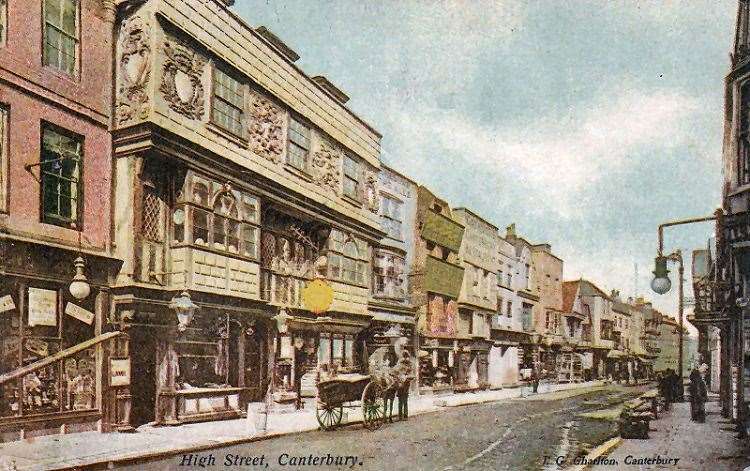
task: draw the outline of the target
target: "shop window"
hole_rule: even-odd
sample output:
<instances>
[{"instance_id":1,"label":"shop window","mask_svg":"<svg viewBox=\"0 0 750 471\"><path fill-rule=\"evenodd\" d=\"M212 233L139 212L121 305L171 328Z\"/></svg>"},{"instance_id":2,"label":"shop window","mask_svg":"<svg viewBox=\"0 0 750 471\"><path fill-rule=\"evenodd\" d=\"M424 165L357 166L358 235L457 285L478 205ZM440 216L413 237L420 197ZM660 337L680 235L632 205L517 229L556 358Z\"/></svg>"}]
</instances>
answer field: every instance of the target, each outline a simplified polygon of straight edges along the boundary
<instances>
[{"instance_id":1,"label":"shop window","mask_svg":"<svg viewBox=\"0 0 750 471\"><path fill-rule=\"evenodd\" d=\"M74 75L77 66L79 53L79 35L80 31L79 24L79 0L44 0L43 6L44 30L43 64L57 69L69 75Z\"/></svg>"},{"instance_id":2,"label":"shop window","mask_svg":"<svg viewBox=\"0 0 750 471\"><path fill-rule=\"evenodd\" d=\"M6 106L0 105L0 212L5 212L7 209L9 164L8 142L9 132L8 134L9 124L8 120L9 114L9 110ZM0 4L0 11L5 11L3 6Z\"/></svg>"},{"instance_id":3,"label":"shop window","mask_svg":"<svg viewBox=\"0 0 750 471\"><path fill-rule=\"evenodd\" d=\"M94 337L94 325L75 317L65 308L71 301L64 298L65 290L48 287L30 287L23 290L25 300L21 304L14 294L16 308L0 315L0 374L9 373L18 368L32 364ZM19 416L95 409L96 400L96 347L92 347L33 370L17 380L0 385L0 417ZM93 300L78 302L74 306L93 312ZM26 305L26 312L19 312L19 305Z\"/></svg>"},{"instance_id":4,"label":"shop window","mask_svg":"<svg viewBox=\"0 0 750 471\"><path fill-rule=\"evenodd\" d=\"M346 367L346 371L354 371L356 364L354 357L354 341L353 337L347 335L326 333L321 333L320 336L318 354L318 364L324 364L335 365L338 367Z\"/></svg>"},{"instance_id":5,"label":"shop window","mask_svg":"<svg viewBox=\"0 0 750 471\"><path fill-rule=\"evenodd\" d=\"M361 172L360 163L352 157L347 154L344 156L343 171L343 191L344 195L355 200L360 201L361 199L360 189L359 189L361 177Z\"/></svg>"},{"instance_id":6,"label":"shop window","mask_svg":"<svg viewBox=\"0 0 750 471\"><path fill-rule=\"evenodd\" d=\"M243 133L244 89L242 83L232 77L217 67L215 67L213 77L213 93L211 121L218 126L236 136L242 137Z\"/></svg>"},{"instance_id":7,"label":"shop window","mask_svg":"<svg viewBox=\"0 0 750 471\"><path fill-rule=\"evenodd\" d=\"M289 136L288 164L298 170L305 172L308 170L308 158L310 150L310 137L311 133L310 128L297 119L291 118L289 123L288 138Z\"/></svg>"},{"instance_id":8,"label":"shop window","mask_svg":"<svg viewBox=\"0 0 750 471\"><path fill-rule=\"evenodd\" d=\"M49 125L44 124L42 128L42 145L40 161L42 189L41 193L42 205L42 219L45 223L68 226L72 224L80 224L80 209L82 198L83 183L80 179L83 154L83 138Z\"/></svg>"}]
</instances>

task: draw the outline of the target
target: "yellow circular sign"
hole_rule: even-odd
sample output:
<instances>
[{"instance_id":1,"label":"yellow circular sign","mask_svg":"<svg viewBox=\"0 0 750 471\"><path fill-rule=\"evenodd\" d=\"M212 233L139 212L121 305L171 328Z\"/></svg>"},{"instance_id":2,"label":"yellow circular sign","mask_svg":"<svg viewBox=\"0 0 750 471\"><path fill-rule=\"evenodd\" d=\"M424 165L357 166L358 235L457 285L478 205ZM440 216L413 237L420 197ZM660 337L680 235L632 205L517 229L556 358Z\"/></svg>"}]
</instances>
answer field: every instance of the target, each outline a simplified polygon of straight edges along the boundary
<instances>
[{"instance_id":1,"label":"yellow circular sign","mask_svg":"<svg viewBox=\"0 0 750 471\"><path fill-rule=\"evenodd\" d=\"M307 284L302 293L303 301L305 308L317 314L327 311L330 307L332 303L334 294L331 286L326 281L319 279L315 279Z\"/></svg>"}]
</instances>

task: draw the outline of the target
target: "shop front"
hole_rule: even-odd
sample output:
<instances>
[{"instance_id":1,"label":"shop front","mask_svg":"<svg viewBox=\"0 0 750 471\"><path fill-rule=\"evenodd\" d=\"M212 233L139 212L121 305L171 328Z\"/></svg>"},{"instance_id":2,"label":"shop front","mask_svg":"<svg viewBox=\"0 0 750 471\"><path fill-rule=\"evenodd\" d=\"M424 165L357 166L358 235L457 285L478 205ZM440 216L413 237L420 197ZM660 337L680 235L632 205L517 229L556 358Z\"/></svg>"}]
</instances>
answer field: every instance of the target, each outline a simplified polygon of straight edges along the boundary
<instances>
[{"instance_id":1,"label":"shop front","mask_svg":"<svg viewBox=\"0 0 750 471\"><path fill-rule=\"evenodd\" d=\"M273 398L276 404L291 406L296 403L299 397L316 397L316 381L340 374L364 372L366 363L365 359L367 349L363 333L369 324L369 318L337 312L327 312L322 315L316 315L307 311L281 308L275 318L278 334L275 340L275 353L273 391Z\"/></svg>"},{"instance_id":2,"label":"shop front","mask_svg":"<svg viewBox=\"0 0 750 471\"><path fill-rule=\"evenodd\" d=\"M142 292L137 294L142 297L133 303L133 297L123 293L114 296L121 327L128 333L130 339L132 368L139 373L132 379L129 390L132 400L129 421L135 427L148 423L159 425L177 425L186 423L237 418L243 415L248 402L262 400L268 384L269 359L269 342L273 333L272 323L258 306L241 306L240 302L227 304L227 299L197 292L191 292L175 292L167 301L168 292ZM180 312L180 306L191 306L188 312Z\"/></svg>"},{"instance_id":3,"label":"shop front","mask_svg":"<svg viewBox=\"0 0 750 471\"><path fill-rule=\"evenodd\" d=\"M77 260L81 253L19 242L6 245L6 241L0 240L3 268L0 278L0 442L9 441L44 435L95 430L106 431L114 429L116 420L109 416L117 411L116 398L110 401L108 376L110 359L116 359L118 354L126 356L122 334L105 332L108 304L107 276L117 269L117 261L87 253L85 263ZM87 277L71 288L75 262Z\"/></svg>"},{"instance_id":4,"label":"shop front","mask_svg":"<svg viewBox=\"0 0 750 471\"><path fill-rule=\"evenodd\" d=\"M523 356L523 349L522 344L528 342L530 337L528 333L507 328L500 328L495 326L491 330L491 345L488 354L488 381L491 388L499 388L518 385L521 379L520 374L520 369Z\"/></svg>"}]
</instances>

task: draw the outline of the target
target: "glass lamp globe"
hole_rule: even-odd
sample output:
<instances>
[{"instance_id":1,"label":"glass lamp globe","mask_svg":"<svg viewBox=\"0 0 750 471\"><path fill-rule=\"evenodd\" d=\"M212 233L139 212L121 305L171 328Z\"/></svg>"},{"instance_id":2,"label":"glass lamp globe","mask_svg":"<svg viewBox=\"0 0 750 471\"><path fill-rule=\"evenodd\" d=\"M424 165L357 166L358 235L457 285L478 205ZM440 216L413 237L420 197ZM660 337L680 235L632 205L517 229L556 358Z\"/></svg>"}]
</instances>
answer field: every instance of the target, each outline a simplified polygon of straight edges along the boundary
<instances>
[{"instance_id":1,"label":"glass lamp globe","mask_svg":"<svg viewBox=\"0 0 750 471\"><path fill-rule=\"evenodd\" d=\"M76 273L69 286L69 292L75 299L80 300L84 299L90 295L91 288L84 274L85 263L82 257L78 257L74 262Z\"/></svg>"},{"instance_id":2,"label":"glass lamp globe","mask_svg":"<svg viewBox=\"0 0 750 471\"><path fill-rule=\"evenodd\" d=\"M651 286L652 290L658 294L664 294L668 292L671 288L671 280L667 277L656 277L651 281Z\"/></svg>"}]
</instances>

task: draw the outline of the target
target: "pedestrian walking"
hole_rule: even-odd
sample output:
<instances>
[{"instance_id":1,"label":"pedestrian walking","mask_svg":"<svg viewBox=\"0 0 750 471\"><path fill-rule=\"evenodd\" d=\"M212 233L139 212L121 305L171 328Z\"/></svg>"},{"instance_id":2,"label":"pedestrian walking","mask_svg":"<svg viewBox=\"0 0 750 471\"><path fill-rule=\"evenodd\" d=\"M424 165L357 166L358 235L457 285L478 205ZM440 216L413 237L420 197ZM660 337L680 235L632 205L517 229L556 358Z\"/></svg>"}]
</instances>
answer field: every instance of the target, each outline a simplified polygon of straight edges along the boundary
<instances>
[{"instance_id":1,"label":"pedestrian walking","mask_svg":"<svg viewBox=\"0 0 750 471\"><path fill-rule=\"evenodd\" d=\"M672 388L670 382L669 373L669 369L665 372L660 372L658 378L658 382L659 394L663 397L664 401L664 410L668 411L670 408L672 400Z\"/></svg>"},{"instance_id":2,"label":"pedestrian walking","mask_svg":"<svg viewBox=\"0 0 750 471\"><path fill-rule=\"evenodd\" d=\"M532 387L532 392L537 395L539 386L540 380L540 376L539 365L535 363L532 367L531 375Z\"/></svg>"},{"instance_id":3,"label":"pedestrian walking","mask_svg":"<svg viewBox=\"0 0 750 471\"><path fill-rule=\"evenodd\" d=\"M682 382L682 378L678 377L677 373L672 369L670 368L667 370L668 374L668 378L667 382L670 390L671 402L680 402L683 400L684 392L684 388Z\"/></svg>"},{"instance_id":4,"label":"pedestrian walking","mask_svg":"<svg viewBox=\"0 0 750 471\"><path fill-rule=\"evenodd\" d=\"M690 391L691 419L696 422L703 423L705 422L705 402L707 399L707 388L704 380L703 379L703 375L707 370L707 366L704 362L700 367L696 365L691 372L690 377Z\"/></svg>"}]
</instances>

